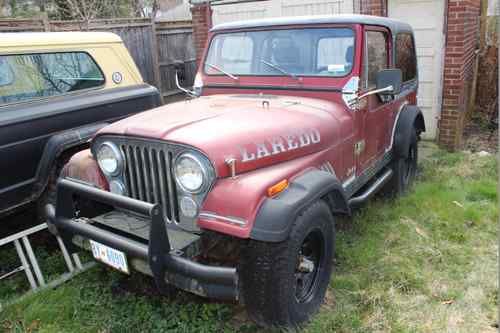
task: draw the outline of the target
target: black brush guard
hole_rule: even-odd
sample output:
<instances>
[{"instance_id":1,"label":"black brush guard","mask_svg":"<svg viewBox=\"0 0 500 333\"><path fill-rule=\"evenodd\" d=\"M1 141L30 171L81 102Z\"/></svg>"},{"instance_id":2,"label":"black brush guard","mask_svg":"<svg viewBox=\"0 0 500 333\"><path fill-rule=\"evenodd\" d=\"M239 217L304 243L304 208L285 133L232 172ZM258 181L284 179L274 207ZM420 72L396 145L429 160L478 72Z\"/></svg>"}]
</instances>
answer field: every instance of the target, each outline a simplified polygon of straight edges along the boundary
<instances>
[{"instance_id":1,"label":"black brush guard","mask_svg":"<svg viewBox=\"0 0 500 333\"><path fill-rule=\"evenodd\" d=\"M55 234L59 234L70 251L76 251L72 241L73 236L78 235L98 242L124 252L133 257L141 259L148 263L157 286L161 290L166 290L165 274L171 274L175 276L173 284L182 289L200 294L200 287L204 296L222 299L237 299L237 273L235 268L204 265L179 256L171 248L165 222L161 213L161 205L148 203L127 197L118 195L69 179L60 179L57 185L57 195L56 208L49 203L46 207L47 221L50 231ZM147 245L86 223L75 221L74 196L128 210L151 218L149 245Z\"/></svg>"}]
</instances>

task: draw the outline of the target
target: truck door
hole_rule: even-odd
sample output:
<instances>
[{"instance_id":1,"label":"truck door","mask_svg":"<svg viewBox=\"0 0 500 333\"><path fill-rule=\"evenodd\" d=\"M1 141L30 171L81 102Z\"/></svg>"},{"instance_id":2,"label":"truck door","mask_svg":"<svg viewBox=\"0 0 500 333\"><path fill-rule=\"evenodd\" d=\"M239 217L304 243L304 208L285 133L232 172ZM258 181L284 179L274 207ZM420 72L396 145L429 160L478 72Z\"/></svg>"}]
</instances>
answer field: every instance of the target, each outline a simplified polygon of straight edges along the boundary
<instances>
[{"instance_id":1,"label":"truck door","mask_svg":"<svg viewBox=\"0 0 500 333\"><path fill-rule=\"evenodd\" d=\"M360 101L359 106L361 133L360 139L355 145L355 153L357 156L357 174L361 173L371 166L382 157L386 149L390 143L391 124L392 112L394 102L391 100L384 103L376 93L364 98ZM377 72L390 67L391 53L390 55L391 45L390 33L387 29L379 27L366 27L364 32L363 51L363 60L361 80L360 86L362 94L370 91L376 89L376 78Z\"/></svg>"}]
</instances>

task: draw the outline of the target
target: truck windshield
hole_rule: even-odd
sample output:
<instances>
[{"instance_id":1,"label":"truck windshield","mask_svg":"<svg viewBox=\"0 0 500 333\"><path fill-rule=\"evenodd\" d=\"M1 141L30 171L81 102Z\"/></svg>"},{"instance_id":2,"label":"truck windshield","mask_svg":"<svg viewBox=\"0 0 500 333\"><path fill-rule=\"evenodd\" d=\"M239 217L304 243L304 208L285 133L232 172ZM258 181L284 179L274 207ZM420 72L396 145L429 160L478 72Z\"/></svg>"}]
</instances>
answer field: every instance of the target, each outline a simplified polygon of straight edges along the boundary
<instances>
[{"instance_id":1,"label":"truck windshield","mask_svg":"<svg viewBox=\"0 0 500 333\"><path fill-rule=\"evenodd\" d=\"M236 76L252 75L257 76L315 76L338 77L346 76L351 72L354 56L354 30L347 28L308 28L304 29L294 29L240 32L232 33L219 33L212 39L205 63L204 68L205 73L209 75L228 75L223 72Z\"/></svg>"}]
</instances>

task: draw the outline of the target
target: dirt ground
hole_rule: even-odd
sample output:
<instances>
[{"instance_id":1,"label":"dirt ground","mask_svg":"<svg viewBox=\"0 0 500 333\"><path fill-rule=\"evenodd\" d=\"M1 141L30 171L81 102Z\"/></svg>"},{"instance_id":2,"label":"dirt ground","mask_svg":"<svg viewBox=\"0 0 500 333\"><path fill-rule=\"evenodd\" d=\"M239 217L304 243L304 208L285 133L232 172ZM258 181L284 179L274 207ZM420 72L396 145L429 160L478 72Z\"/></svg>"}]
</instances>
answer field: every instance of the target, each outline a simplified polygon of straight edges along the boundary
<instances>
[{"instance_id":1,"label":"dirt ground","mask_svg":"<svg viewBox=\"0 0 500 333\"><path fill-rule=\"evenodd\" d=\"M471 118L464 128L463 146L463 150L469 151L474 153L475 152L485 151L494 154L498 152L498 140L499 142L498 126L491 123L487 116L477 116L472 118Z\"/></svg>"}]
</instances>

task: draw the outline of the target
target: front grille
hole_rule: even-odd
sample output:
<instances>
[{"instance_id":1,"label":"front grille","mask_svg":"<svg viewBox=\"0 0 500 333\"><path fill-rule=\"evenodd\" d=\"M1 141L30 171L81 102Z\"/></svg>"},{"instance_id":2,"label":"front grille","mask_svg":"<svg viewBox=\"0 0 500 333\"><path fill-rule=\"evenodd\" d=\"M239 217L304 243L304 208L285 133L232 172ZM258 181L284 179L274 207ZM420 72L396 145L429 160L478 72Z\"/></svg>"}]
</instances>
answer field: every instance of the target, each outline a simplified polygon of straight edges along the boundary
<instances>
[{"instance_id":1,"label":"front grille","mask_svg":"<svg viewBox=\"0 0 500 333\"><path fill-rule=\"evenodd\" d=\"M170 223L179 223L179 217L177 197L177 190L172 169L174 153L167 145L152 144L147 142L128 142L124 143L120 143L119 147L125 158L125 167L124 180L128 190L128 196L143 201L160 204L162 208L164 218Z\"/></svg>"}]
</instances>

